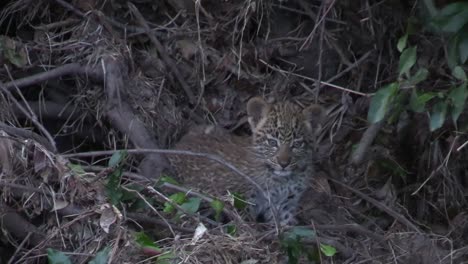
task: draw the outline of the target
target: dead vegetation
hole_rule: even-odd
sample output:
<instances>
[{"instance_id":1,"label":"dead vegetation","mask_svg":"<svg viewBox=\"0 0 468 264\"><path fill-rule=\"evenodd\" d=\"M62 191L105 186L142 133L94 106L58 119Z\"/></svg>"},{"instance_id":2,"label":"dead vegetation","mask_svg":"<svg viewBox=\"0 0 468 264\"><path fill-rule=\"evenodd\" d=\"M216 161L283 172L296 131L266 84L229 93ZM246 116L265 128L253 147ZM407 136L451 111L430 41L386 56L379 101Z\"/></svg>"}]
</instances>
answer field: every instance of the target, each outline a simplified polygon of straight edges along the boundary
<instances>
[{"instance_id":1,"label":"dead vegetation","mask_svg":"<svg viewBox=\"0 0 468 264\"><path fill-rule=\"evenodd\" d=\"M435 132L430 132L426 114L406 112L393 121L370 124L366 121L370 98L380 87L397 78L398 52L395 45L404 31L408 18L420 12L416 1L307 1L301 0L217 1L167 0L111 1L17 0L3 3L0 26L0 165L2 239L0 243L1 263L46 263L47 255L57 257L62 252L75 263L134 263L286 263L288 254L291 264L296 253L313 252L315 261L323 263L463 263L468 257L467 191L468 187L465 140L466 114L462 113L458 128L448 122ZM295 244L285 238L293 228L282 230L249 222L227 199L220 219L213 218L212 197L169 183L157 184L161 174L170 175L170 167L164 155L197 155L201 154L165 151L193 124L214 123L240 134L247 134L244 103L255 94L271 99L291 98L304 105L318 101L328 109L328 120L323 129L317 164L320 169L311 192L306 196L300 217L304 226L313 233ZM451 82L444 60L444 39L421 29L411 37L419 44L418 63L428 68L430 74L422 90L441 91ZM200 211L173 203L171 194L183 192L202 200ZM334 256L326 256L320 245L329 245L338 251ZM173 213L164 212L169 203L183 214L176 219ZM304 255L298 262L308 263Z\"/></svg>"}]
</instances>

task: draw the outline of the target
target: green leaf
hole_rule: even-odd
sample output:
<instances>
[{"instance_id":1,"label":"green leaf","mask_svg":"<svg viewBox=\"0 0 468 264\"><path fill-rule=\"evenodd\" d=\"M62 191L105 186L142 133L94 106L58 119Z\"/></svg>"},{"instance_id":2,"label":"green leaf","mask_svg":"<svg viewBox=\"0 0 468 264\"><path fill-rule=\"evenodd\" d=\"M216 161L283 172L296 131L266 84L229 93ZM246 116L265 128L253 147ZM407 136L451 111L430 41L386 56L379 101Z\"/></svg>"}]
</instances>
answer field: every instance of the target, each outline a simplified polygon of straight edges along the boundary
<instances>
[{"instance_id":1,"label":"green leaf","mask_svg":"<svg viewBox=\"0 0 468 264\"><path fill-rule=\"evenodd\" d=\"M109 198L110 202L114 205L118 205L120 202L123 196L123 192L121 187L120 184L122 174L122 170L120 169L115 169L109 176L108 182L107 183L105 187L106 187L106 193Z\"/></svg>"},{"instance_id":2,"label":"green leaf","mask_svg":"<svg viewBox=\"0 0 468 264\"><path fill-rule=\"evenodd\" d=\"M173 204L174 203L181 205L180 204L184 203L186 200L186 194L182 192L177 192L179 193L172 194L169 198L173 203L170 202L165 202L163 212L167 213L171 213L174 212L175 208Z\"/></svg>"},{"instance_id":3,"label":"green leaf","mask_svg":"<svg viewBox=\"0 0 468 264\"><path fill-rule=\"evenodd\" d=\"M434 131L442 126L445 120L446 115L447 111L447 102L445 101L438 101L433 107L432 111L430 115L430 132Z\"/></svg>"},{"instance_id":4,"label":"green leaf","mask_svg":"<svg viewBox=\"0 0 468 264\"><path fill-rule=\"evenodd\" d=\"M458 51L460 50L458 49L460 40L459 34L455 34L457 35L452 36L449 41L448 43L447 50L447 61L449 68L453 69L453 68L459 64L459 60L460 56Z\"/></svg>"},{"instance_id":5,"label":"green leaf","mask_svg":"<svg viewBox=\"0 0 468 264\"><path fill-rule=\"evenodd\" d=\"M110 167L115 167L121 163L123 161L127 154L127 151L123 150L119 151L117 151L113 154L109 160L108 165Z\"/></svg>"},{"instance_id":6,"label":"green leaf","mask_svg":"<svg viewBox=\"0 0 468 264\"><path fill-rule=\"evenodd\" d=\"M62 252L58 251L54 249L48 248L47 251L48 263L51 264L71 264L71 262L68 256L67 256Z\"/></svg>"},{"instance_id":7,"label":"green leaf","mask_svg":"<svg viewBox=\"0 0 468 264\"><path fill-rule=\"evenodd\" d=\"M237 230L237 227L234 225L227 225L226 230L228 234L232 236L236 234Z\"/></svg>"},{"instance_id":8,"label":"green leaf","mask_svg":"<svg viewBox=\"0 0 468 264\"><path fill-rule=\"evenodd\" d=\"M385 116L389 108L391 102L397 92L399 87L398 83L392 83L378 90L374 96L372 97L368 113L368 121L371 123L376 123L382 120Z\"/></svg>"},{"instance_id":9,"label":"green leaf","mask_svg":"<svg viewBox=\"0 0 468 264\"><path fill-rule=\"evenodd\" d=\"M193 198L189 198L188 201L182 204L181 207L183 209L187 212L191 214L193 214L197 212L199 208L201 201L201 199L197 197L191 197Z\"/></svg>"},{"instance_id":10,"label":"green leaf","mask_svg":"<svg viewBox=\"0 0 468 264\"><path fill-rule=\"evenodd\" d=\"M410 100L410 109L415 112L419 113L423 112L426 104L429 101L436 96L432 93L424 93L420 95L419 96L415 90L413 90Z\"/></svg>"},{"instance_id":11,"label":"green leaf","mask_svg":"<svg viewBox=\"0 0 468 264\"><path fill-rule=\"evenodd\" d=\"M286 231L285 236L287 239L291 239L295 240L301 238L312 239L315 237L315 233L312 229L304 227L298 226L291 228L287 233Z\"/></svg>"},{"instance_id":12,"label":"green leaf","mask_svg":"<svg viewBox=\"0 0 468 264\"><path fill-rule=\"evenodd\" d=\"M241 194L234 192L230 194L233 197L234 201L234 207L239 210L246 208L247 204L247 203L245 199Z\"/></svg>"},{"instance_id":13,"label":"green leaf","mask_svg":"<svg viewBox=\"0 0 468 264\"><path fill-rule=\"evenodd\" d=\"M457 87L452 88L452 89L449 94L448 97L451 101L452 104L451 115L453 122L456 123L460 115L463 111L465 106L465 102L468 95L467 92L466 88L466 83L463 83L463 84Z\"/></svg>"},{"instance_id":14,"label":"green leaf","mask_svg":"<svg viewBox=\"0 0 468 264\"><path fill-rule=\"evenodd\" d=\"M452 75L456 78L462 81L467 81L467 77L465 72L464 71L462 67L458 66L454 67L452 71Z\"/></svg>"},{"instance_id":15,"label":"green leaf","mask_svg":"<svg viewBox=\"0 0 468 264\"><path fill-rule=\"evenodd\" d=\"M427 78L429 74L428 70L425 68L419 68L415 75L411 77L408 81L410 84L415 85L427 79Z\"/></svg>"},{"instance_id":16,"label":"green leaf","mask_svg":"<svg viewBox=\"0 0 468 264\"><path fill-rule=\"evenodd\" d=\"M135 240L136 242L141 248L145 254L151 256L155 256L161 254L162 252L161 248L157 246L155 242L147 235L143 232L138 232L136 233L135 234Z\"/></svg>"},{"instance_id":17,"label":"green leaf","mask_svg":"<svg viewBox=\"0 0 468 264\"><path fill-rule=\"evenodd\" d=\"M169 183L176 185L180 185L174 178L167 176L162 176L160 179L161 182L166 183L166 182Z\"/></svg>"},{"instance_id":18,"label":"green leaf","mask_svg":"<svg viewBox=\"0 0 468 264\"><path fill-rule=\"evenodd\" d=\"M337 250L332 246L324 244L320 244L320 249L323 254L328 257L332 257L336 254Z\"/></svg>"},{"instance_id":19,"label":"green leaf","mask_svg":"<svg viewBox=\"0 0 468 264\"><path fill-rule=\"evenodd\" d=\"M461 30L468 22L468 3L459 2L455 2L444 7L437 16L433 19L433 23L441 30L448 33L455 33Z\"/></svg>"},{"instance_id":20,"label":"green leaf","mask_svg":"<svg viewBox=\"0 0 468 264\"><path fill-rule=\"evenodd\" d=\"M468 27L466 27L460 34L458 46L458 51L460 62L461 64L465 64L468 58Z\"/></svg>"},{"instance_id":21,"label":"green leaf","mask_svg":"<svg viewBox=\"0 0 468 264\"><path fill-rule=\"evenodd\" d=\"M407 45L408 33L407 33L401 37L398 41L397 46L398 51L401 52L405 49L406 45Z\"/></svg>"},{"instance_id":22,"label":"green leaf","mask_svg":"<svg viewBox=\"0 0 468 264\"><path fill-rule=\"evenodd\" d=\"M107 247L97 253L94 259L93 259L87 264L107 264L109 256L111 249L110 247Z\"/></svg>"},{"instance_id":23,"label":"green leaf","mask_svg":"<svg viewBox=\"0 0 468 264\"><path fill-rule=\"evenodd\" d=\"M173 260L177 257L171 252L166 252L159 256L158 257L156 261L156 264L170 264L175 262Z\"/></svg>"},{"instance_id":24,"label":"green leaf","mask_svg":"<svg viewBox=\"0 0 468 264\"><path fill-rule=\"evenodd\" d=\"M135 243L136 241L138 245L143 246L150 246L157 247L153 240L148 235L143 232L136 232L135 235Z\"/></svg>"},{"instance_id":25,"label":"green leaf","mask_svg":"<svg viewBox=\"0 0 468 264\"><path fill-rule=\"evenodd\" d=\"M400 56L399 67L399 75L401 76L404 74L409 77L409 72L416 62L416 57L417 51L416 46L414 47L410 47L404 50Z\"/></svg>"},{"instance_id":26,"label":"green leaf","mask_svg":"<svg viewBox=\"0 0 468 264\"><path fill-rule=\"evenodd\" d=\"M211 207L215 210L215 218L218 222L219 221L221 214L224 208L224 203L220 201L215 199L210 203Z\"/></svg>"},{"instance_id":27,"label":"green leaf","mask_svg":"<svg viewBox=\"0 0 468 264\"><path fill-rule=\"evenodd\" d=\"M73 171L76 175L81 176L85 175L86 173L81 165L79 164L68 163L67 166L69 168Z\"/></svg>"}]
</instances>

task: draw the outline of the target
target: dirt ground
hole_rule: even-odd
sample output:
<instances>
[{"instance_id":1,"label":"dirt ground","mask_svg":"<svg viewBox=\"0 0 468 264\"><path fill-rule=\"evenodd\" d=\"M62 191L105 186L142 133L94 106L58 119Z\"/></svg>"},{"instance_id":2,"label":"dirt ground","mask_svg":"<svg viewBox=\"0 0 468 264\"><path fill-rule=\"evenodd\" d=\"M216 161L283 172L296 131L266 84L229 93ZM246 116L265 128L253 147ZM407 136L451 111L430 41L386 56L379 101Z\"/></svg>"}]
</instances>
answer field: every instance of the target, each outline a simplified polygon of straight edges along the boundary
<instances>
[{"instance_id":1,"label":"dirt ground","mask_svg":"<svg viewBox=\"0 0 468 264\"><path fill-rule=\"evenodd\" d=\"M432 130L434 117L430 110L417 112L406 109L413 90L441 95L452 85L458 85L446 63L448 37L426 30L423 25L424 13L419 2L388 0L379 1L231 0L220 1L166 0L107 0L17 0L0 2L0 167L1 219L0 263L407 263L468 263L468 195L466 111L462 111L456 123L443 116L440 127ZM213 198L201 192L191 192L182 184L172 182L170 165L165 157L173 145L194 124L216 124L242 136L250 133L246 120L245 105L248 99L257 94L274 101L287 98L303 105L318 103L328 109L317 150L317 177L312 192L308 192L300 214L301 226L281 228L256 223L243 217L244 212L232 197ZM412 20L418 25L406 41L418 46L415 67L427 69L427 77L416 86L402 87L398 100L380 122L369 122L372 100L379 96L379 88L401 79L401 59L398 44ZM435 1L436 7L441 8L455 1ZM428 100L428 108L438 104Z\"/></svg>"}]
</instances>

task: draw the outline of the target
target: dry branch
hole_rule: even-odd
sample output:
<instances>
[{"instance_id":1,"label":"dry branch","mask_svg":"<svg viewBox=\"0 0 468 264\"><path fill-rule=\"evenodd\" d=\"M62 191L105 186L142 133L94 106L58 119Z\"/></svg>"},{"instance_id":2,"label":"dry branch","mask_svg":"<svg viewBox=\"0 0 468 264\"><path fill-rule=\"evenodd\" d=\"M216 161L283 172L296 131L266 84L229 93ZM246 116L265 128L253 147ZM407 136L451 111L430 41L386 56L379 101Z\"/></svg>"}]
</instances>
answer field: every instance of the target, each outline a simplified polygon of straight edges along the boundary
<instances>
[{"instance_id":1,"label":"dry branch","mask_svg":"<svg viewBox=\"0 0 468 264\"><path fill-rule=\"evenodd\" d=\"M171 71L173 75L178 81L185 92L188 98L190 103L193 104L197 101L189 86L183 78L183 76L176 66L172 59L167 55L169 54L161 43L151 31L147 23L142 15L136 7L136 6L129 2L127 4L141 25L146 31L148 36L155 46L159 54L164 62Z\"/></svg>"},{"instance_id":2,"label":"dry branch","mask_svg":"<svg viewBox=\"0 0 468 264\"><path fill-rule=\"evenodd\" d=\"M133 145L138 148L158 148L158 145L155 141L154 137L148 132L146 127L133 112L133 111L128 103L122 99L120 95L124 88L123 72L118 61L111 57L106 58L108 59L104 59L106 71L105 79L106 91L108 98L106 109L106 113L112 125L119 131L128 136ZM163 170L170 167L168 160L164 156L159 153L153 152L147 152L144 160L139 164L143 175L149 178L157 178Z\"/></svg>"}]
</instances>

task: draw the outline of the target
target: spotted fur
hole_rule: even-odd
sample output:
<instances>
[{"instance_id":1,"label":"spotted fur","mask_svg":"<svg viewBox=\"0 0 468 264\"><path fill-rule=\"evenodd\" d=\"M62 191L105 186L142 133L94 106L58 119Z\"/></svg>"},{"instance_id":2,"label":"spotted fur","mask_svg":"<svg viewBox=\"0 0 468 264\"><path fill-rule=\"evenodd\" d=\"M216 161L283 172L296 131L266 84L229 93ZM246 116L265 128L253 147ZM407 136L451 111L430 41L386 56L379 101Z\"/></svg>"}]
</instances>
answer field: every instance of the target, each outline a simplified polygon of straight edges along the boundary
<instances>
[{"instance_id":1,"label":"spotted fur","mask_svg":"<svg viewBox=\"0 0 468 264\"><path fill-rule=\"evenodd\" d=\"M204 129L204 133L194 132L188 134L176 145L176 149L186 149L219 155L251 177L264 189L263 193L256 190L251 184L241 177L228 170L219 163L201 158L181 158L170 157L172 164L177 170L182 182L213 194L219 195L228 190L248 194L249 199L252 204L250 212L258 221L267 222L272 222L276 220L282 224L292 225L296 223L295 216L300 198L306 187L306 183L313 174L312 165L312 148L313 136L318 128L323 117L323 109L315 104L304 109L289 101L279 102L271 104L266 102L261 97L255 97L248 101L247 108L248 118L252 133L252 139L236 137L219 128Z\"/></svg>"}]
</instances>

